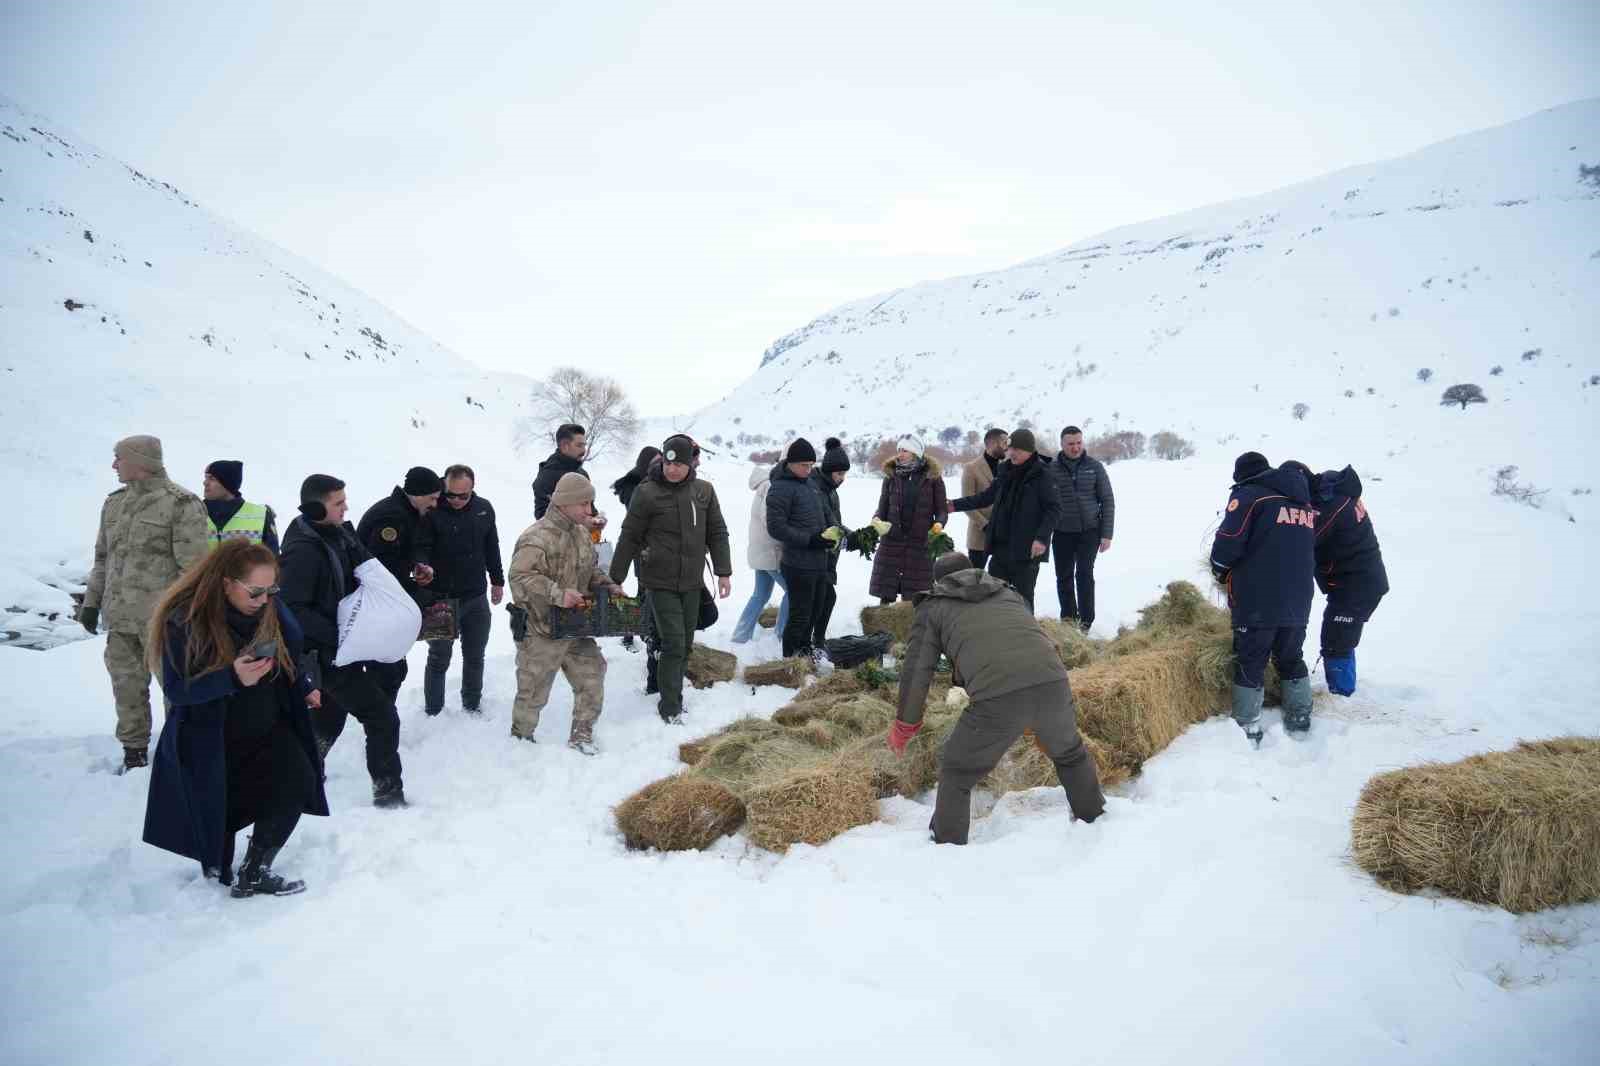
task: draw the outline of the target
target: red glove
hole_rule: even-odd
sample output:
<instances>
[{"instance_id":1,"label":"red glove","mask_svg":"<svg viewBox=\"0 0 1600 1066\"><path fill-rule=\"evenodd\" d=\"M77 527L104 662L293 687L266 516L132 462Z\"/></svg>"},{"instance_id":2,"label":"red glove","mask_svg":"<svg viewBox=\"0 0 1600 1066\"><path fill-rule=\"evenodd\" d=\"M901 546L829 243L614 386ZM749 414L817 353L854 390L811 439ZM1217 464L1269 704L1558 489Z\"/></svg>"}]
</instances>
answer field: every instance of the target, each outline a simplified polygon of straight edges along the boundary
<instances>
[{"instance_id":1,"label":"red glove","mask_svg":"<svg viewBox=\"0 0 1600 1066\"><path fill-rule=\"evenodd\" d=\"M911 724L897 719L893 724L887 738L887 742L890 749L897 754L903 754L907 744L922 728L922 722Z\"/></svg>"}]
</instances>

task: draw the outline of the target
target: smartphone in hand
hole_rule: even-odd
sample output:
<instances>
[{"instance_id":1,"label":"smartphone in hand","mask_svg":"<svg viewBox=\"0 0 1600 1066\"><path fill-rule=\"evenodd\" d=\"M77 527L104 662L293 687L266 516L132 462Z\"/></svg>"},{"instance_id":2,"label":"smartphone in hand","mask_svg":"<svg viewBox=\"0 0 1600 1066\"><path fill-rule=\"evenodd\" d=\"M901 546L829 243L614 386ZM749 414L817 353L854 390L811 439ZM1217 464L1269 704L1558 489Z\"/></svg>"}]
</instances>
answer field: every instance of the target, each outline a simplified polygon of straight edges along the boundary
<instances>
[{"instance_id":1,"label":"smartphone in hand","mask_svg":"<svg viewBox=\"0 0 1600 1066\"><path fill-rule=\"evenodd\" d=\"M250 655L253 660L272 659L276 658L278 651L278 643L273 639L256 644L250 651Z\"/></svg>"}]
</instances>

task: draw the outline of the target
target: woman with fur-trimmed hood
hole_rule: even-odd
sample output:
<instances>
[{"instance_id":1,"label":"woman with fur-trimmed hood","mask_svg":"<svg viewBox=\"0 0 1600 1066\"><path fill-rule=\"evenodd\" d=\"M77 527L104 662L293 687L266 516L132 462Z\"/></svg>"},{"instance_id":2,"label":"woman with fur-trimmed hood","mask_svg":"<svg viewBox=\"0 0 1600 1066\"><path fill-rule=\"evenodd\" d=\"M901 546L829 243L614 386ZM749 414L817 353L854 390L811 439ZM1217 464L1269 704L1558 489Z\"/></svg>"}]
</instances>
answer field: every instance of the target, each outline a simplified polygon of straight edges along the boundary
<instances>
[{"instance_id":1,"label":"woman with fur-trimmed hood","mask_svg":"<svg viewBox=\"0 0 1600 1066\"><path fill-rule=\"evenodd\" d=\"M932 524L945 520L947 501L942 470L937 460L925 456L921 440L909 434L898 442L896 455L883 465L884 477L875 517L891 524L891 529L880 538L874 559L869 592L885 604L929 590L932 585L932 561L928 554L928 539Z\"/></svg>"}]
</instances>

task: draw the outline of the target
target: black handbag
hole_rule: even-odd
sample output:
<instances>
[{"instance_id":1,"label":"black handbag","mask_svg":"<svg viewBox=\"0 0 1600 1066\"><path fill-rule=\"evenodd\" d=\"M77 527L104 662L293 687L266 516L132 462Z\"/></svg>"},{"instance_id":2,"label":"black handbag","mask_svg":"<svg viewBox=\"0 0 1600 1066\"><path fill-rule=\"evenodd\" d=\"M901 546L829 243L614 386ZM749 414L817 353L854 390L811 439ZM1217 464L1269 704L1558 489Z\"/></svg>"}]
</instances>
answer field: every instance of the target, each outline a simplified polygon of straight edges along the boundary
<instances>
[{"instance_id":1,"label":"black handbag","mask_svg":"<svg viewBox=\"0 0 1600 1066\"><path fill-rule=\"evenodd\" d=\"M699 613L696 628L697 630L705 630L715 625L719 617L719 610L715 599L712 593L702 585L700 591Z\"/></svg>"}]
</instances>

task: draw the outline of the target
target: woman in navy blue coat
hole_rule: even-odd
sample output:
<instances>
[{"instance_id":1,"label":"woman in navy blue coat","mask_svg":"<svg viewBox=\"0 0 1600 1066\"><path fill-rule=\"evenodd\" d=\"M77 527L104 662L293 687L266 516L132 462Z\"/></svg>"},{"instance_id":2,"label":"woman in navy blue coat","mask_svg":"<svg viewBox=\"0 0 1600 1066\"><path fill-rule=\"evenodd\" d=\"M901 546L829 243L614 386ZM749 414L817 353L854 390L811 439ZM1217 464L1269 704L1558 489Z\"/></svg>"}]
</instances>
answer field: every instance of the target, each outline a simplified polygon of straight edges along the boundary
<instances>
[{"instance_id":1,"label":"woman in navy blue coat","mask_svg":"<svg viewBox=\"0 0 1600 1066\"><path fill-rule=\"evenodd\" d=\"M328 815L321 761L307 709L320 705L320 694L299 667L303 633L291 612L276 600L277 560L268 548L242 541L228 541L178 579L155 610L150 631L151 667L160 677L170 707L152 761L144 834L145 842L199 861L206 874L231 884L234 833L250 824L255 827L232 894L239 899L257 894L287 895L305 890L303 881L289 881L271 871L272 862L304 813Z\"/></svg>"}]
</instances>

